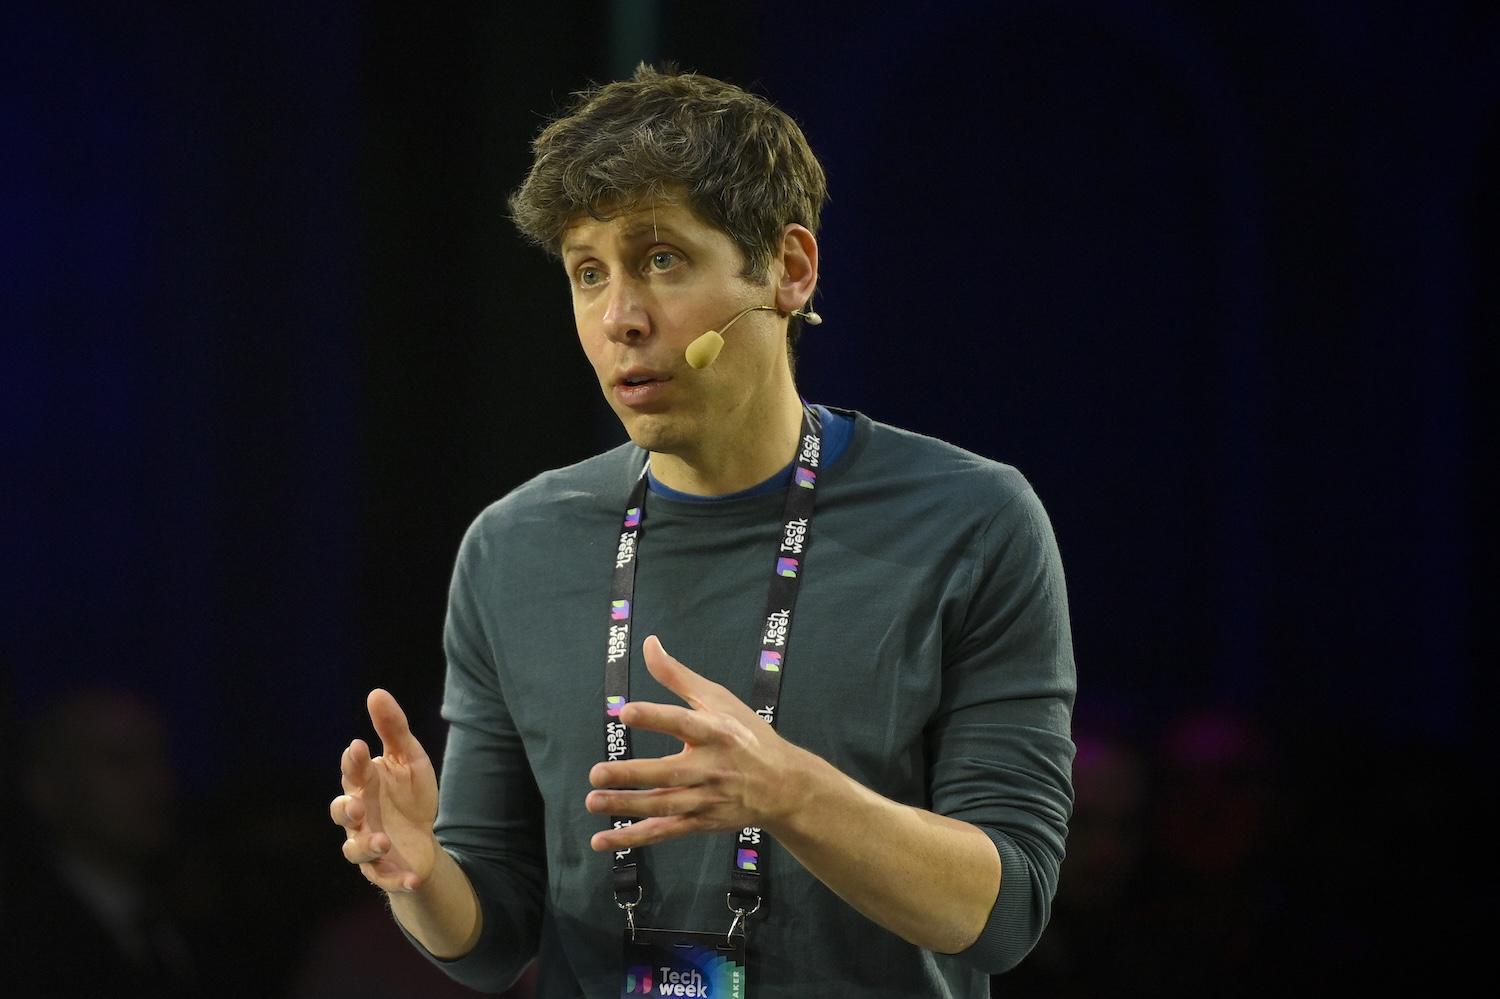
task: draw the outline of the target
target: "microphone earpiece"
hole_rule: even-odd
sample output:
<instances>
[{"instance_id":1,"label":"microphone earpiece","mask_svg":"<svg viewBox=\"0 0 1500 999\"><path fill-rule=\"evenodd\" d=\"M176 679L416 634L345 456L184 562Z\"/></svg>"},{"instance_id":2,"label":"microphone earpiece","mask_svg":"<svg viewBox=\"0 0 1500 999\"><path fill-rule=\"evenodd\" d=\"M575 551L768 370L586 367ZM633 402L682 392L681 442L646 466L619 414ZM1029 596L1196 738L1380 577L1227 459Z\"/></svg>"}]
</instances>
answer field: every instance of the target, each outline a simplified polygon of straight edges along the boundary
<instances>
[{"instance_id":1,"label":"microphone earpiece","mask_svg":"<svg viewBox=\"0 0 1500 999\"><path fill-rule=\"evenodd\" d=\"M709 330L702 334L688 345L685 352L686 361L692 368L701 370L709 366L718 356L724 345L724 340L721 334L715 330Z\"/></svg>"},{"instance_id":2,"label":"microphone earpiece","mask_svg":"<svg viewBox=\"0 0 1500 999\"><path fill-rule=\"evenodd\" d=\"M719 330L709 330L693 340L685 350L685 359L692 368L702 370L712 364L720 354L725 342L722 333L750 311L777 311L775 306L753 306L743 310L737 314ZM819 325L822 321L821 315L810 310L801 309L792 311L791 315L801 318L810 325Z\"/></svg>"}]
</instances>

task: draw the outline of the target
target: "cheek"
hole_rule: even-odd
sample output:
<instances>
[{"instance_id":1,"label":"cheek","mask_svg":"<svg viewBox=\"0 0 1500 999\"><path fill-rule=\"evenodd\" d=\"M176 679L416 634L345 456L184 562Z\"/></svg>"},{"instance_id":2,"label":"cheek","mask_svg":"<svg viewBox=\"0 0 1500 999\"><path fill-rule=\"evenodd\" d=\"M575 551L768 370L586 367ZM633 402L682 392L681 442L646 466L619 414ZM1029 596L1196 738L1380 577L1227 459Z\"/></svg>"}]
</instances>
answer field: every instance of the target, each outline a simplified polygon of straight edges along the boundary
<instances>
[{"instance_id":1,"label":"cheek","mask_svg":"<svg viewBox=\"0 0 1500 999\"><path fill-rule=\"evenodd\" d=\"M575 295L572 302L572 314L575 334L586 355L592 359L597 355L599 346L605 338L599 331L599 325L588 304L579 300Z\"/></svg>"},{"instance_id":2,"label":"cheek","mask_svg":"<svg viewBox=\"0 0 1500 999\"><path fill-rule=\"evenodd\" d=\"M759 381L773 371L785 350L784 343L775 331L763 330L756 330L743 338L737 351L740 369L743 377L755 381Z\"/></svg>"}]
</instances>

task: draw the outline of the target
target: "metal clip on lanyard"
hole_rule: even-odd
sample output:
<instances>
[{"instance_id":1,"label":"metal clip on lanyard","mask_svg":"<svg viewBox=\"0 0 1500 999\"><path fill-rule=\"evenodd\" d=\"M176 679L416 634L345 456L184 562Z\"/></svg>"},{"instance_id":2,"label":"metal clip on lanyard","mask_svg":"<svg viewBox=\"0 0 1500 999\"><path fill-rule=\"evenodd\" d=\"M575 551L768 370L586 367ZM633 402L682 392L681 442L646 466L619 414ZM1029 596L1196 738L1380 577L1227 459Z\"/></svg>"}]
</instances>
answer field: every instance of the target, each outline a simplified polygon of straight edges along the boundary
<instances>
[{"instance_id":1,"label":"metal clip on lanyard","mask_svg":"<svg viewBox=\"0 0 1500 999\"><path fill-rule=\"evenodd\" d=\"M800 444L784 508L780 540L769 587L749 706L774 728L781 678L810 532L817 473L821 463L821 420L815 410L805 406ZM632 758L631 734L618 717L628 699L635 576L647 488L647 474L644 467L632 490L623 519L612 578L605 660L605 758L609 762ZM747 826L736 836L726 903L733 916L727 936L744 933L747 919L761 907L765 891L768 856L763 847L761 829ZM635 931L634 911L644 898L634 848L615 851L612 878L614 902L624 912L632 939ZM627 827L635 821L628 817L612 817L613 828Z\"/></svg>"}]
</instances>

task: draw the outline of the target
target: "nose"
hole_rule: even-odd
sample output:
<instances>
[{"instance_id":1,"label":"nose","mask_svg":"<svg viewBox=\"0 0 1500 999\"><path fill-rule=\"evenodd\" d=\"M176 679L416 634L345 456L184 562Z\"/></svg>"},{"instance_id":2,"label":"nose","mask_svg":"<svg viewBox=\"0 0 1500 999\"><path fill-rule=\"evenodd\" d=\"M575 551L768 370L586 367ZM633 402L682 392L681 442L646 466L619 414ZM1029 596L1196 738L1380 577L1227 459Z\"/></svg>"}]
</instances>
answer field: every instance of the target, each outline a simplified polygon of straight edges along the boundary
<instances>
[{"instance_id":1,"label":"nose","mask_svg":"<svg viewBox=\"0 0 1500 999\"><path fill-rule=\"evenodd\" d=\"M606 336L610 339L622 343L639 341L649 336L652 331L651 318L646 293L637 283L627 280L617 280L611 282L607 292L603 313L601 318Z\"/></svg>"}]
</instances>

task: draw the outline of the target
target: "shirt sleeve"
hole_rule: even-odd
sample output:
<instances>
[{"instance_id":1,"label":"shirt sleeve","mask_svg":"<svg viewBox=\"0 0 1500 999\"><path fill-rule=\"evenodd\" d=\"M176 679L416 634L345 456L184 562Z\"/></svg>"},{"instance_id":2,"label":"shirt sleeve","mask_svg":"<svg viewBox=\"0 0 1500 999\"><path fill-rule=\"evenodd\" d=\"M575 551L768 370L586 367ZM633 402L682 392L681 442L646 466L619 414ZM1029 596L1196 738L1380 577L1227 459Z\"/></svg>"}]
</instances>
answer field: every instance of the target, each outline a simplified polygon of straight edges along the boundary
<instances>
[{"instance_id":1,"label":"shirt sleeve","mask_svg":"<svg viewBox=\"0 0 1500 999\"><path fill-rule=\"evenodd\" d=\"M473 884L482 912L482 935L468 955L444 961L417 947L457 982L493 994L511 986L537 952L547 879L542 802L500 685L495 646L485 631L492 625L483 609L498 605L486 595L487 576L498 563L482 517L464 538L453 576L444 634L447 669L442 713L450 728L441 771L436 835Z\"/></svg>"},{"instance_id":2,"label":"shirt sleeve","mask_svg":"<svg viewBox=\"0 0 1500 999\"><path fill-rule=\"evenodd\" d=\"M1002 864L1000 891L983 932L961 958L992 975L1011 969L1032 949L1049 919L1073 803L1071 719L1076 682L1065 582L1052 526L1038 498L1028 487L1021 491L991 520L972 552L969 598L952 623L953 642L945 642L941 706L928 732L933 810L983 828L994 843Z\"/></svg>"}]
</instances>

